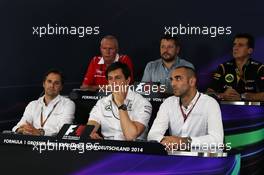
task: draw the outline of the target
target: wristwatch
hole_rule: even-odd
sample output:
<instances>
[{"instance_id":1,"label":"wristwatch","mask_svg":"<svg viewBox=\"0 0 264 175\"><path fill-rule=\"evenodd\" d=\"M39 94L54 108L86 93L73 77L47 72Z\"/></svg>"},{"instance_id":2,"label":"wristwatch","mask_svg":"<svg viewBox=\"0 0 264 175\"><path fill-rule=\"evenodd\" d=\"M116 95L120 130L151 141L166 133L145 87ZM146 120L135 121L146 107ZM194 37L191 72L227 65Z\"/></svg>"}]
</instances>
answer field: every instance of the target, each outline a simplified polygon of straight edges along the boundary
<instances>
[{"instance_id":1,"label":"wristwatch","mask_svg":"<svg viewBox=\"0 0 264 175\"><path fill-rule=\"evenodd\" d=\"M222 100L223 99L221 94L219 93L216 94L216 95L219 100Z\"/></svg>"},{"instance_id":2,"label":"wristwatch","mask_svg":"<svg viewBox=\"0 0 264 175\"><path fill-rule=\"evenodd\" d=\"M244 93L240 95L241 100L246 100L246 94Z\"/></svg>"},{"instance_id":3,"label":"wristwatch","mask_svg":"<svg viewBox=\"0 0 264 175\"><path fill-rule=\"evenodd\" d=\"M188 144L191 144L192 140L191 137L187 137L187 140Z\"/></svg>"},{"instance_id":4,"label":"wristwatch","mask_svg":"<svg viewBox=\"0 0 264 175\"><path fill-rule=\"evenodd\" d=\"M124 104L123 104L119 106L118 109L118 110L122 110L127 111L127 106Z\"/></svg>"}]
</instances>

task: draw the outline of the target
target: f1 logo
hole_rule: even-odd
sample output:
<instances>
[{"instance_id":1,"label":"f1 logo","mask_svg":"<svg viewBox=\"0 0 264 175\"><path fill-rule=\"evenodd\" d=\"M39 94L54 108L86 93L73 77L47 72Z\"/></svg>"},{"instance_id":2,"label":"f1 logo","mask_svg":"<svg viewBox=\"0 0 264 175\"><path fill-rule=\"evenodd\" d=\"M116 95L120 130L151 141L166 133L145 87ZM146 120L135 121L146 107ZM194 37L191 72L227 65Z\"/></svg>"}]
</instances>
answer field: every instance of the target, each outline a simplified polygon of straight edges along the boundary
<instances>
[{"instance_id":1,"label":"f1 logo","mask_svg":"<svg viewBox=\"0 0 264 175\"><path fill-rule=\"evenodd\" d=\"M74 132L76 127L78 126L76 125L70 125L70 126L66 132L65 135L69 135L70 133Z\"/></svg>"}]
</instances>

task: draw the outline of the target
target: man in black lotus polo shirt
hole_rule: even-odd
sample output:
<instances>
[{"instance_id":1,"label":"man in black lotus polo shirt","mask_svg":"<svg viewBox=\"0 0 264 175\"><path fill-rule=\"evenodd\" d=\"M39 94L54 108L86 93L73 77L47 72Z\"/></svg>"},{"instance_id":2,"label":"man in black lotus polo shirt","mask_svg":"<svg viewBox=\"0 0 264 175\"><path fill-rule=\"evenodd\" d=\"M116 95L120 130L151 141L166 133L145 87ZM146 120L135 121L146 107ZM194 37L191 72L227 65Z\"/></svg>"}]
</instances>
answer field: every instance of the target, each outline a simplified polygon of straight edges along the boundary
<instances>
[{"instance_id":1,"label":"man in black lotus polo shirt","mask_svg":"<svg viewBox=\"0 0 264 175\"><path fill-rule=\"evenodd\" d=\"M254 48L254 38L249 34L239 34L234 37L233 44L233 59L224 63L219 65L217 69L213 74L213 79L207 91L209 93L215 93L219 99L226 100L234 101L238 100L259 101L264 101L264 65L257 61L250 58Z\"/></svg>"}]
</instances>

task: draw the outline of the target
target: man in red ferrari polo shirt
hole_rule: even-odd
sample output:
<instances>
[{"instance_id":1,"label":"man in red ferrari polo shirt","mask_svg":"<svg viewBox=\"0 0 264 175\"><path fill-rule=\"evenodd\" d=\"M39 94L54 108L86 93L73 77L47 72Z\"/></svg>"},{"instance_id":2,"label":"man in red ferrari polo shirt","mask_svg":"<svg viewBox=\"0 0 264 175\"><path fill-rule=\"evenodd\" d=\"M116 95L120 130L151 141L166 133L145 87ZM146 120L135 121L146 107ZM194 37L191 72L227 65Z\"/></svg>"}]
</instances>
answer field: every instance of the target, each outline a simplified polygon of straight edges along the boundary
<instances>
[{"instance_id":1,"label":"man in red ferrari polo shirt","mask_svg":"<svg viewBox=\"0 0 264 175\"><path fill-rule=\"evenodd\" d=\"M133 81L133 65L131 59L126 55L119 55L118 52L118 42L117 40L114 36L108 35L101 40L100 48L101 56L97 56L93 57L89 65L85 75L84 79L80 88L88 90L95 91L99 89L99 85L106 85L108 84L106 79L105 72L108 66L114 62L118 61L127 64L132 74L132 83Z\"/></svg>"}]
</instances>

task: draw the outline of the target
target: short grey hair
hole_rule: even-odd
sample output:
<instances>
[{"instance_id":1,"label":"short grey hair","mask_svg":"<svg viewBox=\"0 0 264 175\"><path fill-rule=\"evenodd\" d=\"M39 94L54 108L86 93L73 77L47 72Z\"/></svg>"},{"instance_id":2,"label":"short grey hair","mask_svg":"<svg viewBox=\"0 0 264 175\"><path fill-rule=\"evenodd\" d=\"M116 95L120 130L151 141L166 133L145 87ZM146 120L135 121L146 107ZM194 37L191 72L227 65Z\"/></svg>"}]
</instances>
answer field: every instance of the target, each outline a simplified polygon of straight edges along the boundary
<instances>
[{"instance_id":1,"label":"short grey hair","mask_svg":"<svg viewBox=\"0 0 264 175\"><path fill-rule=\"evenodd\" d=\"M101 45L104 39L105 40L112 40L115 44L117 49L119 49L119 46L118 41L116 37L112 35L107 35L103 37L100 43Z\"/></svg>"}]
</instances>

